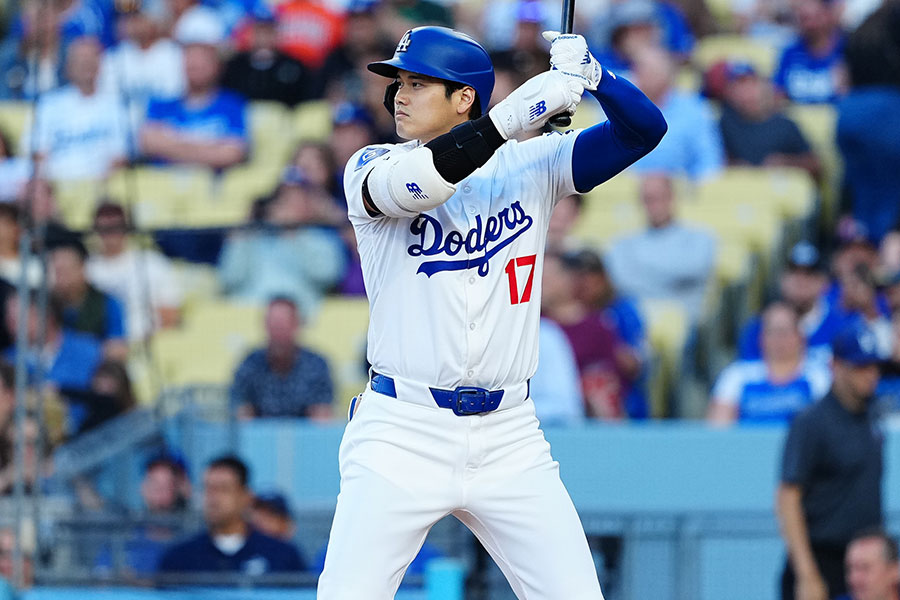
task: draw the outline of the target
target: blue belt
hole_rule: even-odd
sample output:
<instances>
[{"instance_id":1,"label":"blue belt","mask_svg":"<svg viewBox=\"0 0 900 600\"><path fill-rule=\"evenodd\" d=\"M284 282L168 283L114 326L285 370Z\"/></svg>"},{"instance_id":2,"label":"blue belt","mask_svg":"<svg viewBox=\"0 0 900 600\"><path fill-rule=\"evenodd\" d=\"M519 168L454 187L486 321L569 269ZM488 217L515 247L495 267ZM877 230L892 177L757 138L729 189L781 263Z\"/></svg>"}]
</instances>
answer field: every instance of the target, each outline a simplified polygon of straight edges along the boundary
<instances>
[{"instance_id":1,"label":"blue belt","mask_svg":"<svg viewBox=\"0 0 900 600\"><path fill-rule=\"evenodd\" d=\"M462 386L452 390L428 387L437 407L451 409L456 415L461 416L479 414L496 410L499 406L504 394L503 390L491 391L483 388ZM397 399L396 386L392 378L377 373L373 371L371 379L371 389L377 393Z\"/></svg>"}]
</instances>

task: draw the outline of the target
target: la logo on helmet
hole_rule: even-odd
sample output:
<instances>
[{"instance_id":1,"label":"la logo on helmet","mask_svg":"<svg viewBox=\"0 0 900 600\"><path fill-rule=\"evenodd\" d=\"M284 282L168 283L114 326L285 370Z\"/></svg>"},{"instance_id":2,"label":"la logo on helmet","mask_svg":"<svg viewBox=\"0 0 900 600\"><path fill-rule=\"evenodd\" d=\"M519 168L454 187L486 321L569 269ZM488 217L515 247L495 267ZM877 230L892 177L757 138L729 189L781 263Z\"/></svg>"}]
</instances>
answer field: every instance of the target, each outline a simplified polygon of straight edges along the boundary
<instances>
[{"instance_id":1,"label":"la logo on helmet","mask_svg":"<svg viewBox=\"0 0 900 600\"><path fill-rule=\"evenodd\" d=\"M410 36L411 30L408 30L401 39L396 48L395 52L399 53L400 52L405 52L408 50L410 43Z\"/></svg>"}]
</instances>

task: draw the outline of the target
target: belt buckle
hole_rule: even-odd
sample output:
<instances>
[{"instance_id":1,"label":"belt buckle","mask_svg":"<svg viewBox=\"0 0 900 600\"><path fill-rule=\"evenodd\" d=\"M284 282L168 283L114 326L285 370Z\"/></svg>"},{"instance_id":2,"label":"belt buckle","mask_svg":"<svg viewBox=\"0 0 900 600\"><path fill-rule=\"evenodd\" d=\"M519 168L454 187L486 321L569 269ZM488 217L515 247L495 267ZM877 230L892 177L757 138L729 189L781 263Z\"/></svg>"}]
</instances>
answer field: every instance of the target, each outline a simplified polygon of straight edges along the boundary
<instances>
[{"instance_id":1,"label":"belt buckle","mask_svg":"<svg viewBox=\"0 0 900 600\"><path fill-rule=\"evenodd\" d=\"M489 391L483 388L471 387L458 387L454 392L454 401L452 405L453 412L458 416L463 416L477 414L485 412L489 399Z\"/></svg>"}]
</instances>

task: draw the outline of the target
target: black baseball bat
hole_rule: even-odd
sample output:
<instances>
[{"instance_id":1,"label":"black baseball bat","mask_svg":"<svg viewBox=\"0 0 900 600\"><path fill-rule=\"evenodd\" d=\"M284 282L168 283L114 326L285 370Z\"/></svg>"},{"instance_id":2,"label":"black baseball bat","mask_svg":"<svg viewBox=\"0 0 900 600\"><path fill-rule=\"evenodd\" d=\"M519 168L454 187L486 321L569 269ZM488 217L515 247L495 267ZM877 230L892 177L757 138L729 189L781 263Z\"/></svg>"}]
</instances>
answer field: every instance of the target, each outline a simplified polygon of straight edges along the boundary
<instances>
[{"instance_id":1,"label":"black baseball bat","mask_svg":"<svg viewBox=\"0 0 900 600\"><path fill-rule=\"evenodd\" d=\"M575 0L563 0L561 22L560 29L563 34L572 33L574 25ZM568 127L571 123L571 116L566 113L562 113L551 117L550 121L551 125L558 127Z\"/></svg>"}]
</instances>

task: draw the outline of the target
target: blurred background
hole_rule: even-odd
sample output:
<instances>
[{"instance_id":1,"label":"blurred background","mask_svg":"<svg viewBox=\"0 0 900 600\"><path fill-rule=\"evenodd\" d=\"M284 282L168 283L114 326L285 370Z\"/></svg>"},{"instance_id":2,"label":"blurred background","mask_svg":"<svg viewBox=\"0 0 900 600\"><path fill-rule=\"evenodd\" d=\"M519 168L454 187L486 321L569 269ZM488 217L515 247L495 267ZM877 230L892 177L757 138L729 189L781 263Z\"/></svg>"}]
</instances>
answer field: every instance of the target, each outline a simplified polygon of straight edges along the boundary
<instances>
[{"instance_id":1,"label":"blurred background","mask_svg":"<svg viewBox=\"0 0 900 600\"><path fill-rule=\"evenodd\" d=\"M425 23L451 26L474 35L492 52L497 78L493 103L549 64L542 30L559 28L559 1L517 0L0 0L0 533L0 598L106 597L118 600L165 597L313 598L338 487L337 449L351 398L365 387L368 307L342 183L343 166L358 148L398 140L382 104L385 80L365 70L367 62L388 58L405 30ZM545 265L540 367L531 385L536 409L585 525L607 599L775 599L785 554L773 509L785 431L795 415L831 388L830 340L848 322L864 321L877 336L881 376L873 406L885 435L884 521L890 533L900 533L900 439L891 423L900 406L900 5L894 0L594 0L578 2L575 27L604 66L638 85L663 111L670 129L658 148L627 171L583 196L568 196L554 209ZM435 526L397 598L512 599L502 575L461 524L446 520ZM282 569L208 562L210 569L181 566L171 544L232 517L297 548L297 561ZM605 118L595 99L585 96L572 127L587 127Z\"/></svg>"}]
</instances>

